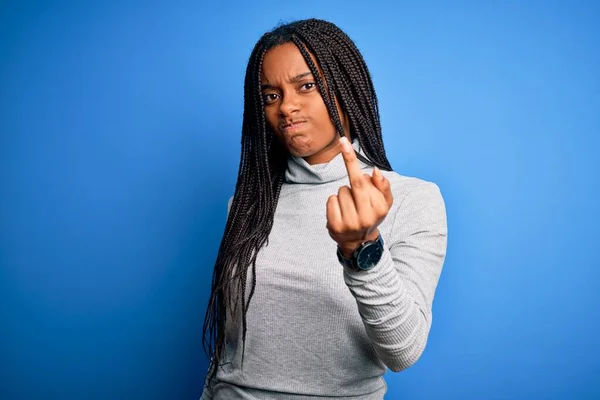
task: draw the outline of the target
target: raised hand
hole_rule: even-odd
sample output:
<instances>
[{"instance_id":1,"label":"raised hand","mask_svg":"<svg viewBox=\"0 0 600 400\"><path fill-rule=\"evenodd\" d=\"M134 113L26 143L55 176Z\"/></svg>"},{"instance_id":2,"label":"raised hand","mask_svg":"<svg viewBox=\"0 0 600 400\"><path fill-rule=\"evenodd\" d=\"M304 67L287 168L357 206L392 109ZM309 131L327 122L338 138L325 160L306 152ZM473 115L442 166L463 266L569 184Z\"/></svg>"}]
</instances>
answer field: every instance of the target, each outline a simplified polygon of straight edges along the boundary
<instances>
[{"instance_id":1,"label":"raised hand","mask_svg":"<svg viewBox=\"0 0 600 400\"><path fill-rule=\"evenodd\" d=\"M366 240L375 240L379 234L378 227L387 215L393 203L393 198L389 182L375 166L372 176L361 172L360 166L354 150L346 137L340 139L344 161L347 169L351 187L345 186L340 187L337 195L330 196L327 201L327 227L329 234L339 245L345 257L350 258L355 249Z\"/></svg>"}]
</instances>

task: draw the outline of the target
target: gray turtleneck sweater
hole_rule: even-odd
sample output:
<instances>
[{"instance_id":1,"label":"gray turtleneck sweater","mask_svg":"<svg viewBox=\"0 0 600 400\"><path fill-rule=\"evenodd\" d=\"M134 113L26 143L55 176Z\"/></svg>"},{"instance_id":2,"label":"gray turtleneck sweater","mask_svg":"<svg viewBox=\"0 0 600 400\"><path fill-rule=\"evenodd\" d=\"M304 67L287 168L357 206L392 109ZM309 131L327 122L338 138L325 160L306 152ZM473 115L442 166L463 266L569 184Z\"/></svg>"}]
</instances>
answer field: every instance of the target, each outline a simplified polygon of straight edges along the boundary
<instances>
[{"instance_id":1,"label":"gray turtleneck sweater","mask_svg":"<svg viewBox=\"0 0 600 400\"><path fill-rule=\"evenodd\" d=\"M326 230L326 202L329 196L338 192L339 187L350 184L341 152L327 164L310 165L302 158L290 156L267 246L258 251L256 268L256 288L247 313L247 331L243 371L241 367L241 324L226 323L226 343L225 365L219 368L211 386L205 388L201 399L295 399L347 398L366 400L382 399L387 389L383 376L387 368L399 372L415 363L424 350L432 321L432 303L446 253L447 233L445 205L438 187L433 183L400 175L395 172L380 171L390 182L394 198L393 206L379 227L385 246L382 258L374 268L366 272L357 272L344 268L336 258L336 245ZM363 173L372 174L372 168L359 161ZM352 145L357 152L363 153L356 139Z\"/></svg>"}]
</instances>

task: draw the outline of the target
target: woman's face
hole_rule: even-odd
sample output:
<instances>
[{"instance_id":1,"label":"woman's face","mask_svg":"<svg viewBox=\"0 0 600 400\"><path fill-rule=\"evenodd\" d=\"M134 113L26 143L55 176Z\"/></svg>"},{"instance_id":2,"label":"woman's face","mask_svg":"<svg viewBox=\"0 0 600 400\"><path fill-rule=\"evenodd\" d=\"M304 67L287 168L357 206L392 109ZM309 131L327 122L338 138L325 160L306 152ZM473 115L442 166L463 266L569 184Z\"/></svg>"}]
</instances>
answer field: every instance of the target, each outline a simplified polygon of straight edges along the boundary
<instances>
[{"instance_id":1,"label":"woman's face","mask_svg":"<svg viewBox=\"0 0 600 400\"><path fill-rule=\"evenodd\" d=\"M284 43L269 50L264 56L261 77L266 119L272 129L282 144L292 155L303 158L310 164L326 163L340 153L339 136L331 120L324 102L320 94L315 80L301 53L294 43ZM349 128L347 118L343 115L336 98L336 104L346 136L349 138ZM311 55L313 62L317 65L315 58Z\"/></svg>"}]
</instances>

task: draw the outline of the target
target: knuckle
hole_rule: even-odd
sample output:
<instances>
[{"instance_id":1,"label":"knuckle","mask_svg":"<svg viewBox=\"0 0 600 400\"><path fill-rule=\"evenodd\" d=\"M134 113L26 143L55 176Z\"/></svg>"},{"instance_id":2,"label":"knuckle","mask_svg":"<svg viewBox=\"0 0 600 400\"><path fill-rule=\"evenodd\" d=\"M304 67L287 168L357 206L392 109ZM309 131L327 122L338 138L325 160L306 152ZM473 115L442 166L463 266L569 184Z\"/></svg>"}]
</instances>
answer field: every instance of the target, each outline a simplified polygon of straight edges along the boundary
<instances>
[{"instance_id":1,"label":"knuckle","mask_svg":"<svg viewBox=\"0 0 600 400\"><path fill-rule=\"evenodd\" d=\"M360 232L362 229L362 227L360 223L358 222L353 222L348 224L347 225L347 231L353 233Z\"/></svg>"},{"instance_id":2,"label":"knuckle","mask_svg":"<svg viewBox=\"0 0 600 400\"><path fill-rule=\"evenodd\" d=\"M386 216L389 210L389 206L388 208L386 201L382 203L378 204L377 211L376 209L379 218Z\"/></svg>"},{"instance_id":3,"label":"knuckle","mask_svg":"<svg viewBox=\"0 0 600 400\"><path fill-rule=\"evenodd\" d=\"M355 232L356 231L360 231L367 227L368 225L367 221L363 218L361 217L354 227Z\"/></svg>"},{"instance_id":4,"label":"knuckle","mask_svg":"<svg viewBox=\"0 0 600 400\"><path fill-rule=\"evenodd\" d=\"M329 226L329 231L330 231L335 234L339 234L340 233L340 229L338 224L334 223L330 223Z\"/></svg>"},{"instance_id":5,"label":"knuckle","mask_svg":"<svg viewBox=\"0 0 600 400\"><path fill-rule=\"evenodd\" d=\"M363 188L364 186L364 182L362 178L362 177L351 178L351 183L353 188Z\"/></svg>"},{"instance_id":6,"label":"knuckle","mask_svg":"<svg viewBox=\"0 0 600 400\"><path fill-rule=\"evenodd\" d=\"M358 228L358 221L356 218L346 217L343 221L343 228L342 226L343 233L350 233L354 232L359 229Z\"/></svg>"},{"instance_id":7,"label":"knuckle","mask_svg":"<svg viewBox=\"0 0 600 400\"><path fill-rule=\"evenodd\" d=\"M359 229L361 229L361 230L372 226L373 224L373 220L371 216L363 216L365 217L361 217L359 223Z\"/></svg>"}]
</instances>

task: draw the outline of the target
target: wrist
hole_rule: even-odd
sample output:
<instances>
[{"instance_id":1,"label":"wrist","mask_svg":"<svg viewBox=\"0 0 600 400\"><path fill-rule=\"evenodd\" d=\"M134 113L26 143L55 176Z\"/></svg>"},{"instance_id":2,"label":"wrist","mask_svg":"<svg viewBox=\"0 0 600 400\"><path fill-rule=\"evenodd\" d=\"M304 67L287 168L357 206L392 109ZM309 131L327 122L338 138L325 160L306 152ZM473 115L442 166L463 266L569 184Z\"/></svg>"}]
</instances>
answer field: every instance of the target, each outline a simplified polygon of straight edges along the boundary
<instances>
[{"instance_id":1,"label":"wrist","mask_svg":"<svg viewBox=\"0 0 600 400\"><path fill-rule=\"evenodd\" d=\"M377 229L370 233L361 240L360 241L356 241L341 243L338 242L338 245L344 257L348 259L351 259L354 253L359 246L363 243L367 241L374 241L378 238L379 234L379 230Z\"/></svg>"},{"instance_id":2,"label":"wrist","mask_svg":"<svg viewBox=\"0 0 600 400\"><path fill-rule=\"evenodd\" d=\"M376 233L377 235L374 240L371 240L372 235L367 235L361 243L348 255L342 254L342 249L338 244L337 254L337 258L342 265L354 271L368 271L378 264L383 254L384 248L384 242L379 232L373 232L373 237ZM348 245L345 251L350 252L354 246L354 243L352 246Z\"/></svg>"}]
</instances>

